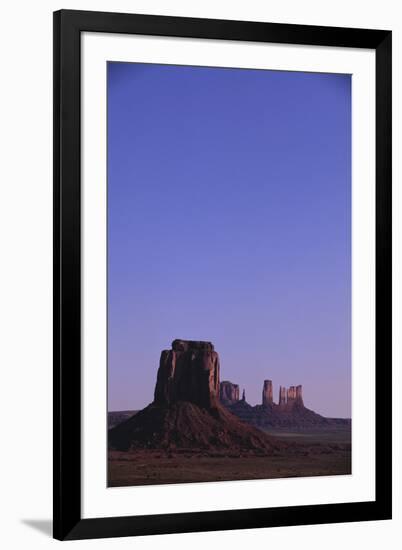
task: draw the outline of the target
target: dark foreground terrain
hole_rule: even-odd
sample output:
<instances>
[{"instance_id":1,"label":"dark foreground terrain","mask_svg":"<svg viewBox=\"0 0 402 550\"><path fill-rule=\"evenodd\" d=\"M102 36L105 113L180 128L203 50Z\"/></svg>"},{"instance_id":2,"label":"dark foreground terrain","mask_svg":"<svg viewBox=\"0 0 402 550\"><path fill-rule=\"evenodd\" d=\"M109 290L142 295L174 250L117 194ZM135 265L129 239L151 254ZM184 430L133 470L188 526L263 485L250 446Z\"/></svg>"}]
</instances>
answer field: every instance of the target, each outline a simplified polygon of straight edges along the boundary
<instances>
[{"instance_id":1,"label":"dark foreground terrain","mask_svg":"<svg viewBox=\"0 0 402 550\"><path fill-rule=\"evenodd\" d=\"M282 431L268 431L270 435L289 444L285 449L276 451L270 456L257 456L251 453L223 451L214 453L182 449L171 450L141 449L124 452L120 451L109 451L108 470L108 483L110 487L139 485L237 480L340 475L351 474L351 429L340 429L339 430L298 433Z\"/></svg>"}]
</instances>

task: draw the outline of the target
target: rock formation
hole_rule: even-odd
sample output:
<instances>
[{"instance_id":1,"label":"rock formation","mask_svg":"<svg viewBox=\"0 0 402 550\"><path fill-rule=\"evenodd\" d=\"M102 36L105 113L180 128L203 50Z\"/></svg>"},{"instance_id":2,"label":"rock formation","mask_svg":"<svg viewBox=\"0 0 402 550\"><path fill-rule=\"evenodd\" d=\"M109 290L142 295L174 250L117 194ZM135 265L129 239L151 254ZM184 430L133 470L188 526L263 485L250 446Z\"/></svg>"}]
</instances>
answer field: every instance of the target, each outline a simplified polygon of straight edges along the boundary
<instances>
[{"instance_id":1,"label":"rock formation","mask_svg":"<svg viewBox=\"0 0 402 550\"><path fill-rule=\"evenodd\" d=\"M261 448L265 452L272 447L272 441L267 441L266 436L260 432L256 432L252 426L262 429L280 429L301 431L323 429L350 429L351 419L326 418L305 407L303 400L302 386L280 387L278 405L273 400L273 385L271 380L265 380L262 395L262 405L251 406L246 400L245 391L239 400L239 386L229 381L222 381L219 385L219 356L210 342L174 340L171 350L162 350L153 403L141 411L121 411L111 416L109 438L111 448L124 449L140 447L162 448L185 447L208 449L239 448L255 450Z\"/></svg>"},{"instance_id":2,"label":"rock formation","mask_svg":"<svg viewBox=\"0 0 402 550\"><path fill-rule=\"evenodd\" d=\"M183 340L177 339L172 342L172 351L182 351L195 350L214 351L214 347L211 342L201 341Z\"/></svg>"},{"instance_id":3,"label":"rock formation","mask_svg":"<svg viewBox=\"0 0 402 550\"><path fill-rule=\"evenodd\" d=\"M265 406L271 406L273 403L273 390L272 381L270 380L264 380L264 382L262 394L262 405Z\"/></svg>"},{"instance_id":4,"label":"rock formation","mask_svg":"<svg viewBox=\"0 0 402 550\"><path fill-rule=\"evenodd\" d=\"M210 408L216 407L219 397L219 357L212 344L208 342L203 342L176 340L172 342L172 350L162 350L154 397L155 404L162 405L170 405L179 401L185 401L193 403L201 407Z\"/></svg>"},{"instance_id":5,"label":"rock formation","mask_svg":"<svg viewBox=\"0 0 402 550\"><path fill-rule=\"evenodd\" d=\"M280 386L279 393L279 400L277 405L272 399L273 391L272 380L265 380L262 395L262 405L251 406L245 399L226 405L232 413L236 415L245 422L262 429L289 429L298 431L322 429L339 429L350 428L351 423L350 419L342 419L326 418L309 409L304 405L301 385L295 386L291 386L287 388Z\"/></svg>"},{"instance_id":6,"label":"rock formation","mask_svg":"<svg viewBox=\"0 0 402 550\"><path fill-rule=\"evenodd\" d=\"M286 410L291 411L296 408L304 407L302 395L302 385L296 386L290 386L287 391L287 395Z\"/></svg>"},{"instance_id":7,"label":"rock formation","mask_svg":"<svg viewBox=\"0 0 402 550\"><path fill-rule=\"evenodd\" d=\"M303 406L302 386L280 387L278 404L273 402L273 385L271 380L265 380L262 395L262 405L251 406L247 402L244 388L239 400L239 386L228 381L220 382L220 369L219 356L211 342L174 340L171 349L162 351L158 370L153 402L132 416L127 415L109 430L108 441L110 450L124 451L138 449L190 449L207 453L243 452L260 455L269 455L288 446L262 431L272 429L298 430L337 429L350 428L351 419L328 419Z\"/></svg>"},{"instance_id":8,"label":"rock formation","mask_svg":"<svg viewBox=\"0 0 402 550\"><path fill-rule=\"evenodd\" d=\"M287 404L291 405L294 400L295 402L296 396L296 390L295 386L290 386L287 390Z\"/></svg>"},{"instance_id":9,"label":"rock formation","mask_svg":"<svg viewBox=\"0 0 402 550\"><path fill-rule=\"evenodd\" d=\"M231 383L230 381L222 381L220 384L220 402L225 405L229 405L233 404L239 400L239 385Z\"/></svg>"},{"instance_id":10,"label":"rock formation","mask_svg":"<svg viewBox=\"0 0 402 550\"><path fill-rule=\"evenodd\" d=\"M208 342L173 340L172 349L162 351L154 395L154 401L133 416L110 429L108 435L109 449L123 451L138 449L188 449L206 452L244 452L260 455L269 455L288 446L284 443L243 422L219 402L219 357L212 344ZM234 394L238 399L238 387ZM234 405L242 402L237 399ZM245 404L245 395L243 390L243 399Z\"/></svg>"},{"instance_id":11,"label":"rock formation","mask_svg":"<svg viewBox=\"0 0 402 550\"><path fill-rule=\"evenodd\" d=\"M302 394L302 385L298 385L296 388L296 400L300 405L304 406Z\"/></svg>"},{"instance_id":12,"label":"rock formation","mask_svg":"<svg viewBox=\"0 0 402 550\"><path fill-rule=\"evenodd\" d=\"M286 388L281 386L280 385L279 396L279 407L284 408L286 404Z\"/></svg>"}]
</instances>

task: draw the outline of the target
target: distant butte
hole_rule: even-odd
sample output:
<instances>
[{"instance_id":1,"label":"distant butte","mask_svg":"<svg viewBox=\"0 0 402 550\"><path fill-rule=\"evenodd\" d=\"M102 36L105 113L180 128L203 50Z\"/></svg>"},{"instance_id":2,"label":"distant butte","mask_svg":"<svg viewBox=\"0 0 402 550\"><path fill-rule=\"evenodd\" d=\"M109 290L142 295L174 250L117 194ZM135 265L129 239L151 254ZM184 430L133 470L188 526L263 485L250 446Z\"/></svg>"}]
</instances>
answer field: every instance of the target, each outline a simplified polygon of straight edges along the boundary
<instances>
[{"instance_id":1,"label":"distant butte","mask_svg":"<svg viewBox=\"0 0 402 550\"><path fill-rule=\"evenodd\" d=\"M220 402L225 405L230 405L236 403L239 399L239 385L231 383L230 381L222 381L220 384Z\"/></svg>"},{"instance_id":2,"label":"distant butte","mask_svg":"<svg viewBox=\"0 0 402 550\"><path fill-rule=\"evenodd\" d=\"M262 394L262 401L260 405L251 406L245 399L239 400L239 398L235 399L233 390L228 385L234 388L238 385L227 382L221 382L221 394L230 395L234 396L231 400L222 401L225 406L234 414L247 423L261 429L283 429L300 430L336 428L349 427L351 423L350 419L334 418L326 418L309 409L304 405L302 385L292 386L288 388L280 386L279 391L279 397L277 405L273 400L273 384L271 380L264 380Z\"/></svg>"}]
</instances>

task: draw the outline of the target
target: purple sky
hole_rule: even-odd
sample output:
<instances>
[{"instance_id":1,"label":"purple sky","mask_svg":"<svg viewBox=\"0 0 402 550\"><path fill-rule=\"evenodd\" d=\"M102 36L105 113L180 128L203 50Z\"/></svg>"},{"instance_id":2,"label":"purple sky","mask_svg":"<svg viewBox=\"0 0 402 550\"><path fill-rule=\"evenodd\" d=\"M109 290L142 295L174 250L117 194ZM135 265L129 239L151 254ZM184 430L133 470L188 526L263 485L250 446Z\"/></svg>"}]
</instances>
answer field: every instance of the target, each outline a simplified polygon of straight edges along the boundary
<instances>
[{"instance_id":1,"label":"purple sky","mask_svg":"<svg viewBox=\"0 0 402 550\"><path fill-rule=\"evenodd\" d=\"M281 385L303 384L305 405L327 416L350 416L351 402L351 81L349 75L117 63L108 63L108 410L140 409L152 401L160 353L176 338L212 341L221 358L221 380L228 379L246 389L247 401L260 404L263 379L273 379L275 402Z\"/></svg>"}]
</instances>

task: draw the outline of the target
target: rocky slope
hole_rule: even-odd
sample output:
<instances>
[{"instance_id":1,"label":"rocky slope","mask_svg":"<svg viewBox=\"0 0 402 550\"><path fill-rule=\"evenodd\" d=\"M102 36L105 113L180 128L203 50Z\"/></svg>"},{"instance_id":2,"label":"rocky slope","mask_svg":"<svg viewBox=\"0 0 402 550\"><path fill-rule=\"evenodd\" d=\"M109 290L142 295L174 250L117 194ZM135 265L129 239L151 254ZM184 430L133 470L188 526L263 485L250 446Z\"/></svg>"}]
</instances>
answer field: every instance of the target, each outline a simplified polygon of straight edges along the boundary
<instances>
[{"instance_id":1,"label":"rocky slope","mask_svg":"<svg viewBox=\"0 0 402 550\"><path fill-rule=\"evenodd\" d=\"M109 411L107 417L108 429L110 429L115 426L121 423L131 417L139 411L133 410L127 410L125 411Z\"/></svg>"}]
</instances>

